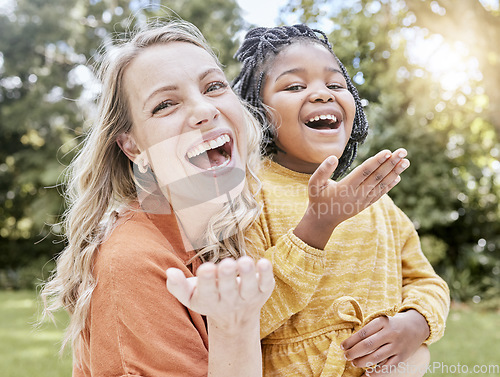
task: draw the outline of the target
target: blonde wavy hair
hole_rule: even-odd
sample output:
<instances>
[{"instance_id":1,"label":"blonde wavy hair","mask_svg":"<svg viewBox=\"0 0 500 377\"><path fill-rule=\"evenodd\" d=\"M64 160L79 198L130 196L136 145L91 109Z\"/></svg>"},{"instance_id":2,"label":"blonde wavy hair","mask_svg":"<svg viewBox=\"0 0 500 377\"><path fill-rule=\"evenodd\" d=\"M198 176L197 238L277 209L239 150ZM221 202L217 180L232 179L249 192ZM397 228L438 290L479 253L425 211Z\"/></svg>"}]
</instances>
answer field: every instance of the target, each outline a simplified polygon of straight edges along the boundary
<instances>
[{"instance_id":1,"label":"blonde wavy hair","mask_svg":"<svg viewBox=\"0 0 500 377\"><path fill-rule=\"evenodd\" d=\"M93 291L97 283L93 271L93 262L110 226L113 211L137 200L136 183L132 164L116 143L118 135L130 131L132 124L123 82L124 73L130 62L146 48L154 45L175 42L191 43L207 51L220 66L219 61L198 29L186 21L171 21L163 24L155 21L118 45L109 46L98 71L98 76L102 85L96 121L87 134L77 155L67 169L67 189L64 195L68 205L62 221L67 239L67 246L57 258L56 268L42 289L41 295L44 306L44 316L52 317L53 312L63 308L70 314L70 321L62 344L61 352L69 342L76 351L86 323ZM209 245L197 251L196 257L204 261L217 262L226 257L238 258L246 253L244 232L259 215L259 207L248 185L261 187L254 173L260 160L259 146L261 138L261 130L258 123L242 103L247 130L247 179L242 193L231 203L226 204L219 214L212 218L205 231L203 245Z\"/></svg>"}]
</instances>

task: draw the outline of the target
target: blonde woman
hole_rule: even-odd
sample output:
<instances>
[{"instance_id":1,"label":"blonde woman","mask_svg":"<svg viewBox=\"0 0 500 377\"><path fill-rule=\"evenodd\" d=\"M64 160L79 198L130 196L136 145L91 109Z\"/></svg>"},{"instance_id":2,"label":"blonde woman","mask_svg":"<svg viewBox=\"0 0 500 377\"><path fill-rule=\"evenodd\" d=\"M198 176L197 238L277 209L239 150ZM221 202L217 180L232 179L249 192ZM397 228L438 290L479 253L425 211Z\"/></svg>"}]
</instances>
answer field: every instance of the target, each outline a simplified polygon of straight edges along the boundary
<instances>
[{"instance_id":1,"label":"blonde woman","mask_svg":"<svg viewBox=\"0 0 500 377\"><path fill-rule=\"evenodd\" d=\"M258 162L259 128L231 90L216 58L197 29L188 23L175 22L142 30L127 42L109 49L99 73L102 86L97 119L70 168L65 219L68 245L58 259L56 271L42 291L47 313L63 308L71 314L65 341L73 346L74 358L73 376L258 376L262 374L259 335L259 311L274 287L271 264L265 260L255 262L245 255L244 231L258 215L258 206L250 193L245 177L253 176L252 167Z\"/></svg>"}]
</instances>

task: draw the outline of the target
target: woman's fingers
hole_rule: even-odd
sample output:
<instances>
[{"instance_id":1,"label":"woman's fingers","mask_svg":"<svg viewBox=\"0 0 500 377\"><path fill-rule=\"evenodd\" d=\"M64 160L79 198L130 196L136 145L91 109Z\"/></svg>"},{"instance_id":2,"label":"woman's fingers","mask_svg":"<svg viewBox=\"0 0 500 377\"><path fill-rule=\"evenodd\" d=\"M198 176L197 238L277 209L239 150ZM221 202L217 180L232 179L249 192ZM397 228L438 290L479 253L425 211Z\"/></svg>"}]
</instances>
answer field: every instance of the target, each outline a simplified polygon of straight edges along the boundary
<instances>
[{"instance_id":1,"label":"woman's fingers","mask_svg":"<svg viewBox=\"0 0 500 377\"><path fill-rule=\"evenodd\" d=\"M234 301L238 294L238 281L237 283L238 266L236 261L230 258L226 258L217 265L217 283L219 294L221 299L227 301Z\"/></svg>"},{"instance_id":2,"label":"woman's fingers","mask_svg":"<svg viewBox=\"0 0 500 377\"><path fill-rule=\"evenodd\" d=\"M242 300L247 301L253 299L256 295L260 293L259 289L258 284L254 261L249 257L240 257L237 262L240 279L239 285L239 293Z\"/></svg>"},{"instance_id":3,"label":"woman's fingers","mask_svg":"<svg viewBox=\"0 0 500 377\"><path fill-rule=\"evenodd\" d=\"M275 281L272 269L272 263L268 260L263 258L258 261L256 265L257 270L259 279L259 291L270 296L275 286Z\"/></svg>"},{"instance_id":4,"label":"woman's fingers","mask_svg":"<svg viewBox=\"0 0 500 377\"><path fill-rule=\"evenodd\" d=\"M213 263L208 262L204 263L197 269L196 274L198 281L197 288L194 294L200 303L207 302L213 303L214 302L218 302L220 298L218 285L217 282L217 266Z\"/></svg>"},{"instance_id":5,"label":"woman's fingers","mask_svg":"<svg viewBox=\"0 0 500 377\"><path fill-rule=\"evenodd\" d=\"M170 268L166 270L167 280L166 284L168 291L175 297L184 305L188 307L190 306L190 300L194 290L196 286L196 278L187 279L182 271L176 268Z\"/></svg>"},{"instance_id":6,"label":"woman's fingers","mask_svg":"<svg viewBox=\"0 0 500 377\"><path fill-rule=\"evenodd\" d=\"M217 264L211 263L203 263L197 270L196 277L186 278L183 272L176 268L170 268L166 271L167 277L167 289L185 306L202 314L209 315L227 314L233 311L252 310L264 304L271 294L275 284L271 264L268 260L262 259L256 263L249 257L242 257L235 261L229 258L224 260Z\"/></svg>"}]
</instances>

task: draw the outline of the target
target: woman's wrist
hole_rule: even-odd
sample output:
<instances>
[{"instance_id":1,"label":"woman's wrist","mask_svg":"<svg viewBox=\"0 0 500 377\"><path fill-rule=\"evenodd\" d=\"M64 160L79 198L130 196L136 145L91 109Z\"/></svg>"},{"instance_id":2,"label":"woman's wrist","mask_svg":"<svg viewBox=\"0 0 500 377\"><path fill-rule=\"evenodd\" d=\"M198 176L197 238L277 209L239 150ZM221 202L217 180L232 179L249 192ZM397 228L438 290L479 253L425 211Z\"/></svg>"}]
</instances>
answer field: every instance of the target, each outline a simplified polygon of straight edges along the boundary
<instances>
[{"instance_id":1,"label":"woman's wrist","mask_svg":"<svg viewBox=\"0 0 500 377\"><path fill-rule=\"evenodd\" d=\"M215 320L207 318L209 343L209 358L208 377L262 377L262 361L260 339L260 322L258 316L256 320L245 321L239 325L229 324L222 324Z\"/></svg>"},{"instance_id":2,"label":"woman's wrist","mask_svg":"<svg viewBox=\"0 0 500 377\"><path fill-rule=\"evenodd\" d=\"M231 320L223 320L212 318L207 317L208 332L220 338L224 338L230 340L236 337L243 337L251 335L257 328L257 333L260 333L260 320L259 315L254 316L251 318L243 318Z\"/></svg>"}]
</instances>

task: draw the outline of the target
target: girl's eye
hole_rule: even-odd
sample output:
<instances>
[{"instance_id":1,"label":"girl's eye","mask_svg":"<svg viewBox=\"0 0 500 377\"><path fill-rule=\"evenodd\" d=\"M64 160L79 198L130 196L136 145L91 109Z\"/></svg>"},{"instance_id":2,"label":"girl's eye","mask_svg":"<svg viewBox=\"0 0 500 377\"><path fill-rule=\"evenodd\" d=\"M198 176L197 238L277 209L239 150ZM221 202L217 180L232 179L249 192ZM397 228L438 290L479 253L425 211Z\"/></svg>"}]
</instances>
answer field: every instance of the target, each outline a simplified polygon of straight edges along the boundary
<instances>
[{"instance_id":1,"label":"girl's eye","mask_svg":"<svg viewBox=\"0 0 500 377\"><path fill-rule=\"evenodd\" d=\"M284 89L286 91L297 91L305 88L304 87L304 86L300 84L294 84L289 86Z\"/></svg>"},{"instance_id":2,"label":"girl's eye","mask_svg":"<svg viewBox=\"0 0 500 377\"><path fill-rule=\"evenodd\" d=\"M337 83L333 83L335 84L328 84L327 87L332 90L346 89L345 86L342 85Z\"/></svg>"},{"instance_id":3,"label":"girl's eye","mask_svg":"<svg viewBox=\"0 0 500 377\"><path fill-rule=\"evenodd\" d=\"M152 113L153 115L162 110L166 108L171 107L174 103L170 100L166 100L164 101L163 101L155 107L152 111Z\"/></svg>"},{"instance_id":4,"label":"girl's eye","mask_svg":"<svg viewBox=\"0 0 500 377\"><path fill-rule=\"evenodd\" d=\"M219 90L227 88L228 84L224 82L220 81L216 81L209 84L207 89L206 92L207 93L213 92Z\"/></svg>"}]
</instances>

